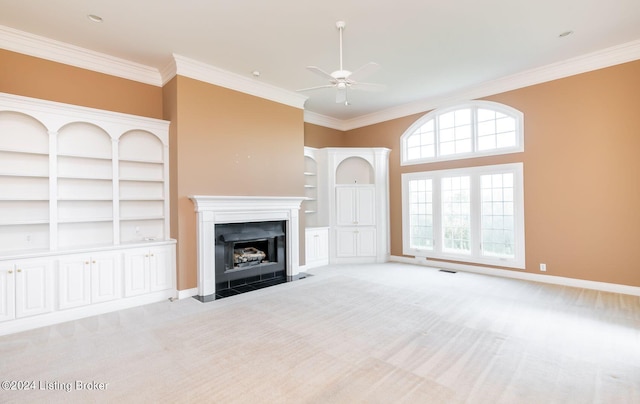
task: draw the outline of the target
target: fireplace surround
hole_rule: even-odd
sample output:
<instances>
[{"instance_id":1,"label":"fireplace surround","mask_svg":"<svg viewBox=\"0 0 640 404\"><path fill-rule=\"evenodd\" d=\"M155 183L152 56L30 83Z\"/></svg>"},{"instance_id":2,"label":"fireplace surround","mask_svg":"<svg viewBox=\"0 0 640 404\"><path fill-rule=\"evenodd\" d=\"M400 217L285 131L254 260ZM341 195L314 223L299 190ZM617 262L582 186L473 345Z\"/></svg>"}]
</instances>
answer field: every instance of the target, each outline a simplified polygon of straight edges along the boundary
<instances>
[{"instance_id":1,"label":"fireplace surround","mask_svg":"<svg viewBox=\"0 0 640 404\"><path fill-rule=\"evenodd\" d=\"M221 279L216 279L216 228L223 225L268 222L282 222L284 244L284 271L288 279L296 279L299 275L299 210L304 197L229 196L211 196L195 195L189 197L194 204L197 222L197 279L198 299L202 301L215 300L216 284Z\"/></svg>"}]
</instances>

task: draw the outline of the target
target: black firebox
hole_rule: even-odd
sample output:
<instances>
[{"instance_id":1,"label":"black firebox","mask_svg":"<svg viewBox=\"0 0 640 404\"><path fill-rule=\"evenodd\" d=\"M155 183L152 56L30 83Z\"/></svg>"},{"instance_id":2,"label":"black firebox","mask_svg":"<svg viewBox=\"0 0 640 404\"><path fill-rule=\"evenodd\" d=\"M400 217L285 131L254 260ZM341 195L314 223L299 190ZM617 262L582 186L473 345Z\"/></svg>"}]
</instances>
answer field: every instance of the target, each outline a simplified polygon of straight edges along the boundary
<instances>
[{"instance_id":1,"label":"black firebox","mask_svg":"<svg viewBox=\"0 0 640 404\"><path fill-rule=\"evenodd\" d=\"M286 281L286 221L265 221L263 222L255 222L216 224L215 229L215 258L216 298L223 297Z\"/></svg>"}]
</instances>

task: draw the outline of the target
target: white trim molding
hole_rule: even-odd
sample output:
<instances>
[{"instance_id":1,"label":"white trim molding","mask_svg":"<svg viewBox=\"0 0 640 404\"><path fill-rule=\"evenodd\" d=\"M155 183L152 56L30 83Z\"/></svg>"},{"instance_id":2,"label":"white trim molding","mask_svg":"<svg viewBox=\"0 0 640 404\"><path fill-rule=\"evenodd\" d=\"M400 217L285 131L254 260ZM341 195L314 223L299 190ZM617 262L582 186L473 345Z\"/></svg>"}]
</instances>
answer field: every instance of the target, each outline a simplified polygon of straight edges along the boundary
<instances>
[{"instance_id":1,"label":"white trim molding","mask_svg":"<svg viewBox=\"0 0 640 404\"><path fill-rule=\"evenodd\" d=\"M606 292L618 293L635 296L640 296L640 287L602 282L547 275L536 274L532 273L508 270L464 264L441 261L435 261L417 257L395 256L391 256L390 261L394 262L425 266L436 269L446 269L465 272L523 280L565 286L581 288Z\"/></svg>"},{"instance_id":2,"label":"white trim molding","mask_svg":"<svg viewBox=\"0 0 640 404\"><path fill-rule=\"evenodd\" d=\"M131 80L160 87L162 84L160 72L155 68L76 46L0 25L0 48L19 53L56 62L85 69Z\"/></svg>"},{"instance_id":3,"label":"white trim molding","mask_svg":"<svg viewBox=\"0 0 640 404\"><path fill-rule=\"evenodd\" d=\"M281 197L249 196L208 196L196 195L188 197L193 201L197 219L196 227L197 235L197 289L199 297L209 296L215 294L215 252L213 247L215 243L215 225L225 223L237 223L281 220L286 221L286 273L288 277L296 277L299 273L299 210L304 197L285 196Z\"/></svg>"},{"instance_id":4,"label":"white trim molding","mask_svg":"<svg viewBox=\"0 0 640 404\"><path fill-rule=\"evenodd\" d=\"M178 289L176 293L178 301L179 300L192 297L197 295L198 293L198 289L196 288L190 288L192 289L179 290Z\"/></svg>"},{"instance_id":5,"label":"white trim molding","mask_svg":"<svg viewBox=\"0 0 640 404\"><path fill-rule=\"evenodd\" d=\"M211 84L227 88L258 97L297 108L302 109L308 97L303 95L268 84L260 82L255 79L227 71L177 54L173 54L173 63L175 64L175 74L202 81ZM163 73L171 74L174 70L171 65L163 69ZM164 76L163 83L169 81L172 77Z\"/></svg>"},{"instance_id":6,"label":"white trim molding","mask_svg":"<svg viewBox=\"0 0 640 404\"><path fill-rule=\"evenodd\" d=\"M640 59L640 39L636 40L551 64L527 70L448 94L398 106L348 120L341 121L340 130L346 131L432 110L441 106L484 97L559 79L632 61Z\"/></svg>"}]
</instances>

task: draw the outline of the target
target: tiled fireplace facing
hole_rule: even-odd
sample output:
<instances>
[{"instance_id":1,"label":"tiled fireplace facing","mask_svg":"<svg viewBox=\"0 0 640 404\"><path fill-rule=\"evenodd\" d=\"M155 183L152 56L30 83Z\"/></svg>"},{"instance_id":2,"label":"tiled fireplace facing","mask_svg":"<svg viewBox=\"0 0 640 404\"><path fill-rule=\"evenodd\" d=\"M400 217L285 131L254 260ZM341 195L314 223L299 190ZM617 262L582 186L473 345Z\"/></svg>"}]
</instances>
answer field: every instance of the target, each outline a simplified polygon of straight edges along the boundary
<instances>
[{"instance_id":1,"label":"tiled fireplace facing","mask_svg":"<svg viewBox=\"0 0 640 404\"><path fill-rule=\"evenodd\" d=\"M270 277L271 273L261 269L271 267L271 264L261 264L260 267L248 265L243 268L231 267L226 270L215 267L221 265L220 253L216 261L216 242L220 246L221 233L216 231L223 227L229 229L234 233L250 232L248 224L271 223L279 222L283 235L278 237L284 242L284 248L277 252L279 262L284 265L284 271L288 279L296 279L299 275L299 211L303 197L265 197L243 196L189 196L194 203L197 216L197 239L198 251L197 263L198 299L202 301L214 300L216 295L216 284L219 290L227 280L221 279L222 275L216 275L216 268L220 274L226 272L230 274L229 282L236 280L242 272L246 273L253 278L263 276ZM253 246L248 244L242 246L252 251ZM264 237L253 237L258 240ZM226 238L233 237L227 234ZM259 244L255 245L260 248Z\"/></svg>"}]
</instances>

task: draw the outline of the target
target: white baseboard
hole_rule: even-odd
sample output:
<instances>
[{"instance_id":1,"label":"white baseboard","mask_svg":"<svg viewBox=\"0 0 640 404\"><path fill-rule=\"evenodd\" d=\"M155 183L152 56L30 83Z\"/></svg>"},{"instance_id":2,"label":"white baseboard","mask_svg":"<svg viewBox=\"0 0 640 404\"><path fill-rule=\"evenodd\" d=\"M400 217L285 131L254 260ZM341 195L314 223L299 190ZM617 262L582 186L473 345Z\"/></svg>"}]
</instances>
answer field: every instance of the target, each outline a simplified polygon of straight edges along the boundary
<instances>
[{"instance_id":1,"label":"white baseboard","mask_svg":"<svg viewBox=\"0 0 640 404\"><path fill-rule=\"evenodd\" d=\"M198 293L198 289L196 288L190 288L192 289L178 290L177 293L177 297L179 300L182 299L189 298L197 295Z\"/></svg>"},{"instance_id":2,"label":"white baseboard","mask_svg":"<svg viewBox=\"0 0 640 404\"><path fill-rule=\"evenodd\" d=\"M502 277L518 279L551 284L589 289L631 295L636 296L640 296L640 287L585 280L548 275L535 274L531 273L477 266L465 264L452 263L439 261L430 261L424 258L417 258L398 256L391 256L389 261L425 266L435 268L440 268Z\"/></svg>"}]
</instances>

